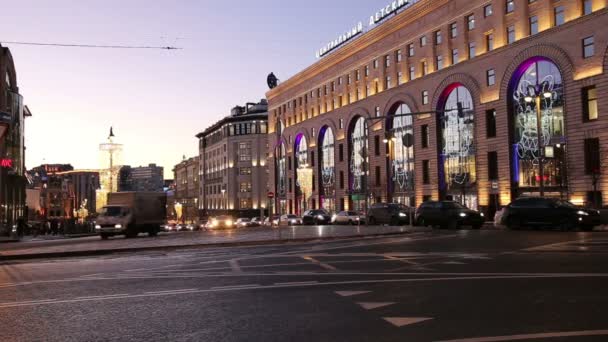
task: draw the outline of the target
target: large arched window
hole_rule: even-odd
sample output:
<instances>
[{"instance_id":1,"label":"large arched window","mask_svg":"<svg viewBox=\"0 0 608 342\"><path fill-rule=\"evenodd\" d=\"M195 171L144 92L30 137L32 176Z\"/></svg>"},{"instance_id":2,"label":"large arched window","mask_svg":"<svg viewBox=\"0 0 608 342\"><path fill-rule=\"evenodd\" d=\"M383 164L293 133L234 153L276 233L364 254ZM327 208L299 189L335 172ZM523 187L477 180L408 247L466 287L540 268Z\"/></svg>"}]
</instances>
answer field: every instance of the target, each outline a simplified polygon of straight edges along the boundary
<instances>
[{"instance_id":1,"label":"large arched window","mask_svg":"<svg viewBox=\"0 0 608 342\"><path fill-rule=\"evenodd\" d=\"M474 104L472 96L469 90L461 84L452 84L444 93L442 99L444 114L442 118L442 161L441 165L443 174L442 185L447 197L458 201L470 208L477 209L477 196L475 187L476 181L476 166L474 142Z\"/></svg>"},{"instance_id":2,"label":"large arched window","mask_svg":"<svg viewBox=\"0 0 608 342\"><path fill-rule=\"evenodd\" d=\"M391 130L391 165L390 163L392 184L389 190L393 195L393 201L409 205L412 205L411 200L413 196L414 186L414 141L413 116L400 116L411 113L410 108L405 104L401 103L391 112L391 116L388 123Z\"/></svg>"},{"instance_id":3,"label":"large arched window","mask_svg":"<svg viewBox=\"0 0 608 342\"><path fill-rule=\"evenodd\" d=\"M308 165L308 152L307 148L308 148L306 137L303 135L299 135L296 139L295 149L296 153L296 168L298 168L303 167Z\"/></svg>"},{"instance_id":4,"label":"large arched window","mask_svg":"<svg viewBox=\"0 0 608 342\"><path fill-rule=\"evenodd\" d=\"M335 210L335 153L334 149L335 141L335 137L333 131L330 127L324 126L320 132L320 149L319 147L320 155L320 162L319 164L321 177L320 178L321 185L320 190L321 207L332 212Z\"/></svg>"},{"instance_id":5,"label":"large arched window","mask_svg":"<svg viewBox=\"0 0 608 342\"><path fill-rule=\"evenodd\" d=\"M566 148L564 114L563 79L557 66L549 60L544 58L534 58L521 65L512 80L511 93L511 106L514 126L513 177L522 192L534 192L540 187L541 173L540 163L542 162L544 186L558 190L566 186Z\"/></svg>"},{"instance_id":6,"label":"large arched window","mask_svg":"<svg viewBox=\"0 0 608 342\"><path fill-rule=\"evenodd\" d=\"M280 195L286 195L287 171L287 161L286 148L284 143L281 143L277 150L277 177L278 181L277 186L277 190Z\"/></svg>"},{"instance_id":7,"label":"large arched window","mask_svg":"<svg viewBox=\"0 0 608 342\"><path fill-rule=\"evenodd\" d=\"M364 192L365 188L368 157L368 133L366 121L363 117L358 117L351 126L351 129L349 134L350 158L350 191L359 193Z\"/></svg>"},{"instance_id":8,"label":"large arched window","mask_svg":"<svg viewBox=\"0 0 608 342\"><path fill-rule=\"evenodd\" d=\"M306 138L303 134L299 134L296 138L294 149L295 151L295 162L296 206L296 214L301 215L304 210L308 209L307 200L312 194L313 171L308 162L308 147Z\"/></svg>"}]
</instances>

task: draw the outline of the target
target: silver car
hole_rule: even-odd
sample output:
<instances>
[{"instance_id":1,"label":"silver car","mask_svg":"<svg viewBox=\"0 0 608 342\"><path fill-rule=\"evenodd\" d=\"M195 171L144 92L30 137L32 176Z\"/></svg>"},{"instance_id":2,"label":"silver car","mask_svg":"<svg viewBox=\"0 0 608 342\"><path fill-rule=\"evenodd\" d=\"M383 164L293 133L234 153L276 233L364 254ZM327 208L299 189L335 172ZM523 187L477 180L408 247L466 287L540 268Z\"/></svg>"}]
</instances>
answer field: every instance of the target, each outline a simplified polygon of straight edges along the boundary
<instances>
[{"instance_id":1,"label":"silver car","mask_svg":"<svg viewBox=\"0 0 608 342\"><path fill-rule=\"evenodd\" d=\"M302 219L295 215L287 214L289 215L282 215L279 219L279 226L287 226L302 225Z\"/></svg>"},{"instance_id":2,"label":"silver car","mask_svg":"<svg viewBox=\"0 0 608 342\"><path fill-rule=\"evenodd\" d=\"M332 216L332 223L335 224L352 224L350 225L365 224L365 216L361 213L354 211L342 211Z\"/></svg>"}]
</instances>

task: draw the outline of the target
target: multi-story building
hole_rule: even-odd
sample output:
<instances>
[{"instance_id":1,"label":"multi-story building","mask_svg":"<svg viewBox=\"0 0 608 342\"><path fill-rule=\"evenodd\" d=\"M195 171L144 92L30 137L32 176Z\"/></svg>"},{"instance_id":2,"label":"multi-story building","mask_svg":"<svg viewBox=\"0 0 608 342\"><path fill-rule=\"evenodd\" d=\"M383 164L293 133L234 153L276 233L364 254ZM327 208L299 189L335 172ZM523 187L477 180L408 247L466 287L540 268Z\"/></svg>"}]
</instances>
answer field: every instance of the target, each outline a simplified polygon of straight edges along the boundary
<instances>
[{"instance_id":1,"label":"multi-story building","mask_svg":"<svg viewBox=\"0 0 608 342\"><path fill-rule=\"evenodd\" d=\"M231 114L213 125L198 135L200 156L200 207L206 215L230 214L236 217L247 216L258 216L267 206L267 195L268 189L267 176L268 130L267 121L268 113L266 100L262 100L258 103L247 103L244 107L238 106L232 109Z\"/></svg>"},{"instance_id":2,"label":"multi-story building","mask_svg":"<svg viewBox=\"0 0 608 342\"><path fill-rule=\"evenodd\" d=\"M184 223L191 223L196 221L200 218L199 211L199 162L199 156L185 159L180 163L175 166L173 170L174 174L175 184L174 196L172 198L173 208L168 208L169 216L174 213L177 221Z\"/></svg>"},{"instance_id":3,"label":"multi-story building","mask_svg":"<svg viewBox=\"0 0 608 342\"><path fill-rule=\"evenodd\" d=\"M26 216L26 190L27 181L25 175L25 155L24 136L25 118L32 115L27 107L23 105L23 98L19 93L14 62L10 50L4 47L0 46L0 154L0 235L8 234L17 220Z\"/></svg>"},{"instance_id":4,"label":"multi-story building","mask_svg":"<svg viewBox=\"0 0 608 342\"><path fill-rule=\"evenodd\" d=\"M155 164L150 164L147 166L134 167L128 166L122 166L119 172L118 189L119 192L128 191L159 192L164 190L164 171L163 167L160 167Z\"/></svg>"},{"instance_id":5,"label":"multi-story building","mask_svg":"<svg viewBox=\"0 0 608 342\"><path fill-rule=\"evenodd\" d=\"M454 199L490 214L520 195L544 194L571 200L575 204L599 204L608 202L608 179L602 172L608 159L608 97L598 96L608 91L608 31L598 29L608 22L607 0L536 1L490 0L419 0L407 2L396 1L369 19L373 27L357 35L363 24L328 46L340 52L329 53L312 65L268 92L272 174L270 180L281 212L299 212L302 204L330 209L364 209L374 201L392 201L415 205L429 199ZM312 193L304 199L299 184L299 170L311 167L313 172Z\"/></svg>"}]
</instances>

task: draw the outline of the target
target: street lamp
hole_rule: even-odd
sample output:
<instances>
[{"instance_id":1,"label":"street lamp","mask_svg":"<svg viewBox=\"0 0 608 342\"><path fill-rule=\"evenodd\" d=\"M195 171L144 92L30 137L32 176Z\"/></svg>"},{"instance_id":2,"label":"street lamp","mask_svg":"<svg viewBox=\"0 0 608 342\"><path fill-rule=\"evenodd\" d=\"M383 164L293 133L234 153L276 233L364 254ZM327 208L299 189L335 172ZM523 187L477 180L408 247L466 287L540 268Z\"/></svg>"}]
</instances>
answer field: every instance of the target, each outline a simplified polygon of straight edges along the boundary
<instances>
[{"instance_id":1,"label":"street lamp","mask_svg":"<svg viewBox=\"0 0 608 342\"><path fill-rule=\"evenodd\" d=\"M548 99L552 98L553 95L552 92L546 91L542 92L531 86L528 90L528 95L524 97L525 102L529 104L535 103L536 114L537 118L537 139L539 166L540 181L539 186L539 192L541 197L545 196L544 195L544 162L543 157L544 153L542 151L543 146L542 139L542 126L541 122L542 118L541 105L541 98Z\"/></svg>"}]
</instances>

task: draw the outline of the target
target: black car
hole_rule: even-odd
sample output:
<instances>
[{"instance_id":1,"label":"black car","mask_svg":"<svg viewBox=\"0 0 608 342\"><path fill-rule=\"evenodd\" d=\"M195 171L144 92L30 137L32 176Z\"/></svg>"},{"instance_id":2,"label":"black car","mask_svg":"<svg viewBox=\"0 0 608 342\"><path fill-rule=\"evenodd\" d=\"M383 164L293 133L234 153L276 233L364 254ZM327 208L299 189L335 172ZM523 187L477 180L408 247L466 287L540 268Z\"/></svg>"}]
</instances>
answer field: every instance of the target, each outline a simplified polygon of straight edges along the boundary
<instances>
[{"instance_id":1,"label":"black car","mask_svg":"<svg viewBox=\"0 0 608 342\"><path fill-rule=\"evenodd\" d=\"M326 211L322 209L315 209L313 210L309 210L304 213L302 217L302 224L307 225L327 225L331 223L331 218L330 214Z\"/></svg>"},{"instance_id":2,"label":"black car","mask_svg":"<svg viewBox=\"0 0 608 342\"><path fill-rule=\"evenodd\" d=\"M416 212L416 224L420 226L438 226L444 228L448 228L457 229L461 226L470 226L474 229L480 229L485 221L484 215L478 211L472 210L455 201L428 201L420 205Z\"/></svg>"},{"instance_id":3,"label":"black car","mask_svg":"<svg viewBox=\"0 0 608 342\"><path fill-rule=\"evenodd\" d=\"M367 212L366 220L371 225L379 224L402 225L410 224L410 208L402 204L396 203L374 203Z\"/></svg>"},{"instance_id":4,"label":"black car","mask_svg":"<svg viewBox=\"0 0 608 342\"><path fill-rule=\"evenodd\" d=\"M517 199L506 207L503 214L502 221L508 228L515 230L530 226L541 227L552 227L567 230L580 228L587 231L591 231L596 226L601 224L600 214L598 210L586 209L578 207L567 201L553 198L539 197L527 197Z\"/></svg>"}]
</instances>

